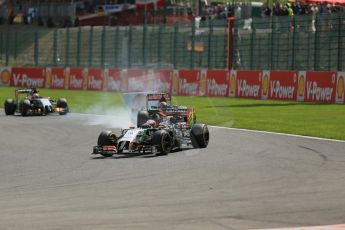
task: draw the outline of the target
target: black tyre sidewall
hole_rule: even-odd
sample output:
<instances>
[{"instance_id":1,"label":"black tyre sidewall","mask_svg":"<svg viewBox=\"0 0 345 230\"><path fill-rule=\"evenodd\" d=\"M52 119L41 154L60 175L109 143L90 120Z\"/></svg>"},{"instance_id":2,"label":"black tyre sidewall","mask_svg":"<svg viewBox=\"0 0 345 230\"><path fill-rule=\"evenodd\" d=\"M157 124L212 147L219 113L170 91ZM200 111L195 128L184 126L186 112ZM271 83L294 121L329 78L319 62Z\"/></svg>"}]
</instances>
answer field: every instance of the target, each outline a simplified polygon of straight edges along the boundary
<instances>
[{"instance_id":1,"label":"black tyre sidewall","mask_svg":"<svg viewBox=\"0 0 345 230\"><path fill-rule=\"evenodd\" d=\"M209 142L209 131L207 125L203 124L195 124L192 128L190 135L191 140L193 148L206 148Z\"/></svg>"},{"instance_id":2,"label":"black tyre sidewall","mask_svg":"<svg viewBox=\"0 0 345 230\"><path fill-rule=\"evenodd\" d=\"M158 154L156 155L166 155L171 152L171 150L173 146L173 141L169 133L164 130L159 130L153 134L153 144L156 145L157 145ZM170 146L168 147L163 145L163 141L165 138L169 138L170 142Z\"/></svg>"},{"instance_id":3,"label":"black tyre sidewall","mask_svg":"<svg viewBox=\"0 0 345 230\"><path fill-rule=\"evenodd\" d=\"M13 99L7 99L4 104L4 108L6 116L7 115L14 115L16 109L16 105Z\"/></svg>"},{"instance_id":4,"label":"black tyre sidewall","mask_svg":"<svg viewBox=\"0 0 345 230\"><path fill-rule=\"evenodd\" d=\"M68 107L67 100L64 98L59 98L56 105L58 108L62 108L66 109L66 111L60 112L58 113L61 115L66 115L68 111Z\"/></svg>"},{"instance_id":5,"label":"black tyre sidewall","mask_svg":"<svg viewBox=\"0 0 345 230\"><path fill-rule=\"evenodd\" d=\"M108 131L102 131L99 136L98 138L97 145L102 146L109 145L113 145L117 146L117 138L115 134L111 131L107 130Z\"/></svg>"},{"instance_id":6,"label":"black tyre sidewall","mask_svg":"<svg viewBox=\"0 0 345 230\"><path fill-rule=\"evenodd\" d=\"M111 131L102 131L99 136L98 138L97 145L100 146L113 145L117 146L117 138L115 134ZM106 157L110 157L114 154L111 154L103 153L102 156Z\"/></svg>"},{"instance_id":7,"label":"black tyre sidewall","mask_svg":"<svg viewBox=\"0 0 345 230\"><path fill-rule=\"evenodd\" d=\"M27 113L30 108L30 101L26 99L22 101L22 110L21 112L22 116L26 116L28 115Z\"/></svg>"}]
</instances>

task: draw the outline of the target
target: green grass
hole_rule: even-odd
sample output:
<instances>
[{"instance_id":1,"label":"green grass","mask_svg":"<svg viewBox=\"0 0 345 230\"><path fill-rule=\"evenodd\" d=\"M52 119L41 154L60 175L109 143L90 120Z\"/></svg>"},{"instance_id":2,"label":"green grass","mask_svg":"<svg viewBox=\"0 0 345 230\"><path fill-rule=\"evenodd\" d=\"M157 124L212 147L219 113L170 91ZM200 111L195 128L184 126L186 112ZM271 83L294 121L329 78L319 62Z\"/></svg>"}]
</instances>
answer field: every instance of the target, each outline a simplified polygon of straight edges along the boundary
<instances>
[{"instance_id":1,"label":"green grass","mask_svg":"<svg viewBox=\"0 0 345 230\"><path fill-rule=\"evenodd\" d=\"M329 104L317 104L282 101L239 99L235 98L217 98L195 97L173 97L173 103L183 105L192 106L196 109L198 121L211 125L258 130L278 132L311 136L335 139L345 140L345 105ZM67 98L71 111L76 112L96 113L101 114L112 108L120 107L122 104L121 94L117 93L104 92L53 90L41 89L39 93L43 96L48 96L56 98L63 97ZM7 98L14 98L14 88L10 87L0 87L0 93L1 107L3 107L3 101Z\"/></svg>"}]
</instances>

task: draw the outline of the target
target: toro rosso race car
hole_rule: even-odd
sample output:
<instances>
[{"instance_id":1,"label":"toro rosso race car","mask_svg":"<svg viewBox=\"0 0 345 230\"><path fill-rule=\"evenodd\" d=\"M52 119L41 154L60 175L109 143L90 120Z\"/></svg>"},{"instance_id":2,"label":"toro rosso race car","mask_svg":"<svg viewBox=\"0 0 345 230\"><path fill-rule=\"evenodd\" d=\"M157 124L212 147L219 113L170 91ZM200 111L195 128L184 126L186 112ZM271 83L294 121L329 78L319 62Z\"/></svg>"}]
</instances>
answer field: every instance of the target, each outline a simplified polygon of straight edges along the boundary
<instances>
[{"instance_id":1,"label":"toro rosso race car","mask_svg":"<svg viewBox=\"0 0 345 230\"><path fill-rule=\"evenodd\" d=\"M68 107L67 102L65 98L61 98L57 100L50 98L46 98L39 96L38 91L35 87L30 89L15 89L15 99L7 99L4 104L5 115L15 115L17 112L23 116L34 115L45 115L56 112L61 115L67 114L69 110ZM23 97L19 96L21 95L26 95Z\"/></svg>"},{"instance_id":2,"label":"toro rosso race car","mask_svg":"<svg viewBox=\"0 0 345 230\"><path fill-rule=\"evenodd\" d=\"M170 106L167 102L171 101L168 94L147 94L147 110L138 112L137 128L131 127L127 129L123 129L119 138L113 131L102 131L98 138L98 143L93 149L93 154L99 154L105 157L109 157L119 153L154 153L157 155L165 155L169 153L173 150L178 150L185 146L191 146L195 148L206 148L209 142L209 131L207 125L203 124L197 124L196 122L194 109L181 106Z\"/></svg>"}]
</instances>

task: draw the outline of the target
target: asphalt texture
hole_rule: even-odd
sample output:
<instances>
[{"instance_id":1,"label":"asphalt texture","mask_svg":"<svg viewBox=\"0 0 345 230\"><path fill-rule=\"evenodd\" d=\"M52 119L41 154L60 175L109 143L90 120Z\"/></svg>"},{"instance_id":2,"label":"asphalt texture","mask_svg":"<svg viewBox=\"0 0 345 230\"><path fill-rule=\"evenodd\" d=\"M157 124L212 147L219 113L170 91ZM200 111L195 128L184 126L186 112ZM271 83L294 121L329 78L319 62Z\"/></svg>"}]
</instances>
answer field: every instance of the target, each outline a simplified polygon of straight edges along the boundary
<instances>
[{"instance_id":1,"label":"asphalt texture","mask_svg":"<svg viewBox=\"0 0 345 230\"><path fill-rule=\"evenodd\" d=\"M106 158L90 154L100 132L107 128L102 125L90 125L89 116L74 114L38 117L5 116L1 109L0 122L0 229L48 230L53 229L192 229L250 229L338 224L345 223L345 143L268 134L214 128L210 128L211 141L207 149L192 149L171 153L167 156L143 155L122 155Z\"/></svg>"}]
</instances>

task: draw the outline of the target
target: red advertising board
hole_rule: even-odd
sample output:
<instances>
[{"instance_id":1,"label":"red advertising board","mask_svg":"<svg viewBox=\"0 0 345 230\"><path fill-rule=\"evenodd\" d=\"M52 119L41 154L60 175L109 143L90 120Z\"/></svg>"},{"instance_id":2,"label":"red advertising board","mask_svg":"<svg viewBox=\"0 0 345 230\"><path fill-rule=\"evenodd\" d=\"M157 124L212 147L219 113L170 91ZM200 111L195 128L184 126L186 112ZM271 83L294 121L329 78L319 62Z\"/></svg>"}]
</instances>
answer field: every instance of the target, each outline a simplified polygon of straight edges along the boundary
<instances>
[{"instance_id":1,"label":"red advertising board","mask_svg":"<svg viewBox=\"0 0 345 230\"><path fill-rule=\"evenodd\" d=\"M87 73L84 69L80 68L66 68L66 73L69 84L69 86L68 88L72 90L79 90L86 89L87 87Z\"/></svg>"},{"instance_id":2,"label":"red advertising board","mask_svg":"<svg viewBox=\"0 0 345 230\"><path fill-rule=\"evenodd\" d=\"M104 72L104 90L109 91L121 92L125 92L127 91L127 87L124 83L123 85L121 77L122 76L121 71L122 73L121 69L112 68L110 69L105 69Z\"/></svg>"},{"instance_id":3,"label":"red advertising board","mask_svg":"<svg viewBox=\"0 0 345 230\"><path fill-rule=\"evenodd\" d=\"M336 72L307 72L306 75L306 81L305 88L304 101L311 102L324 102L328 103L335 102L336 86L336 79L337 75Z\"/></svg>"},{"instance_id":4,"label":"red advertising board","mask_svg":"<svg viewBox=\"0 0 345 230\"><path fill-rule=\"evenodd\" d=\"M46 73L46 81L50 81L50 88L57 89L63 89L65 86L65 68L59 67L57 68L50 68L52 69L47 68ZM46 82L46 86L48 89L47 85L47 82Z\"/></svg>"},{"instance_id":5,"label":"red advertising board","mask_svg":"<svg viewBox=\"0 0 345 230\"><path fill-rule=\"evenodd\" d=\"M172 83L173 71L168 69L161 69L153 71L153 78L151 82L150 80L150 90L156 92L165 92L171 94L172 88Z\"/></svg>"},{"instance_id":6,"label":"red advertising board","mask_svg":"<svg viewBox=\"0 0 345 230\"><path fill-rule=\"evenodd\" d=\"M17 67L13 67L12 70L12 75L10 83L11 86L20 87L36 87L41 88L45 86L45 68L39 67L22 67L24 68Z\"/></svg>"},{"instance_id":7,"label":"red advertising board","mask_svg":"<svg viewBox=\"0 0 345 230\"><path fill-rule=\"evenodd\" d=\"M179 74L178 94L178 95L185 96L198 96L199 94L199 86L200 78L199 80L200 72L201 71L195 70L181 70L180 69Z\"/></svg>"},{"instance_id":8,"label":"red advertising board","mask_svg":"<svg viewBox=\"0 0 345 230\"><path fill-rule=\"evenodd\" d=\"M236 97L251 98L257 99L261 98L261 90L262 72L260 71L239 71L241 70L237 71L236 82Z\"/></svg>"},{"instance_id":9,"label":"red advertising board","mask_svg":"<svg viewBox=\"0 0 345 230\"><path fill-rule=\"evenodd\" d=\"M229 94L229 72L225 70L209 70L207 71L206 90L206 96L228 96Z\"/></svg>"},{"instance_id":10,"label":"red advertising board","mask_svg":"<svg viewBox=\"0 0 345 230\"><path fill-rule=\"evenodd\" d=\"M268 93L268 99L279 100L291 100L296 101L297 99L298 79L298 72L296 71L270 71L270 73L267 80L265 74L263 78L262 88L262 92L264 95L267 91Z\"/></svg>"},{"instance_id":11,"label":"red advertising board","mask_svg":"<svg viewBox=\"0 0 345 230\"><path fill-rule=\"evenodd\" d=\"M143 69L129 69L127 70L128 84L128 92L144 92L148 91L148 85L149 79L148 75L147 70Z\"/></svg>"},{"instance_id":12,"label":"red advertising board","mask_svg":"<svg viewBox=\"0 0 345 230\"><path fill-rule=\"evenodd\" d=\"M103 89L103 69L97 68L89 68L88 71L88 78L87 89L90 90L97 90L99 91Z\"/></svg>"}]
</instances>

